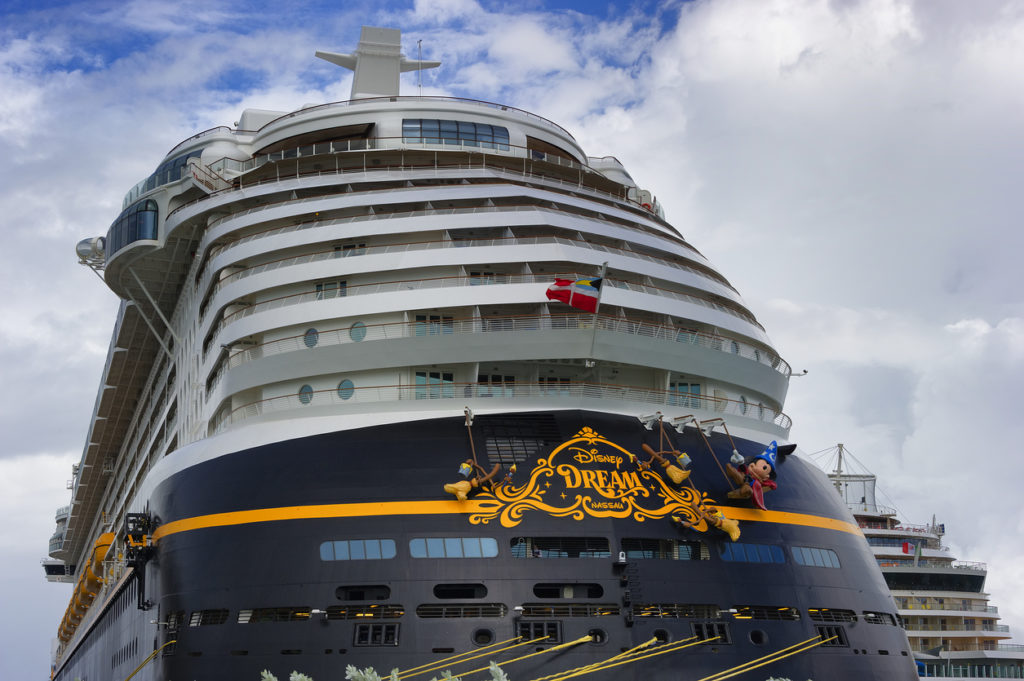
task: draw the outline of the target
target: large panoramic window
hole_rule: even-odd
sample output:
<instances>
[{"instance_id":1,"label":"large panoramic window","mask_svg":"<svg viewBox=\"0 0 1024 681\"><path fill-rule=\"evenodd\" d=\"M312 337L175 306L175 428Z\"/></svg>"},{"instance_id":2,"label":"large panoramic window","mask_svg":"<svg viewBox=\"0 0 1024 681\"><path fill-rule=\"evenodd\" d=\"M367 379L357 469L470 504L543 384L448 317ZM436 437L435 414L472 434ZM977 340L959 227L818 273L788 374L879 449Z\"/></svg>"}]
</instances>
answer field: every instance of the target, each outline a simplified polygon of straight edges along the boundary
<instances>
[{"instance_id":1,"label":"large panoramic window","mask_svg":"<svg viewBox=\"0 0 1024 681\"><path fill-rule=\"evenodd\" d=\"M359 539L357 540L327 541L320 545L320 559L326 561L345 560L361 560L390 559L396 557L396 546L394 540L388 539Z\"/></svg>"},{"instance_id":2,"label":"large panoramic window","mask_svg":"<svg viewBox=\"0 0 1024 681\"><path fill-rule=\"evenodd\" d=\"M509 134L507 128L487 124L462 121L431 119L403 119L403 141L409 143L417 143L455 145L487 148L505 150L509 150Z\"/></svg>"},{"instance_id":3,"label":"large panoramic window","mask_svg":"<svg viewBox=\"0 0 1024 681\"><path fill-rule=\"evenodd\" d=\"M608 539L601 537L516 537L510 540L511 553L514 558L605 558L611 556Z\"/></svg>"},{"instance_id":4,"label":"large panoramic window","mask_svg":"<svg viewBox=\"0 0 1024 681\"><path fill-rule=\"evenodd\" d=\"M109 228L106 239L106 253L108 257L127 245L138 240L157 240L158 207L155 201L148 199L135 203L124 210Z\"/></svg>"},{"instance_id":5,"label":"large panoramic window","mask_svg":"<svg viewBox=\"0 0 1024 681\"><path fill-rule=\"evenodd\" d=\"M453 372L424 370L415 372L415 399L454 398Z\"/></svg>"},{"instance_id":6,"label":"large panoramic window","mask_svg":"<svg viewBox=\"0 0 1024 681\"><path fill-rule=\"evenodd\" d=\"M496 557L498 553L497 541L493 538L481 537L433 537L429 538L412 538L409 543L410 553L413 558L485 558Z\"/></svg>"},{"instance_id":7,"label":"large panoramic window","mask_svg":"<svg viewBox=\"0 0 1024 681\"><path fill-rule=\"evenodd\" d=\"M733 542L720 545L720 554L723 560L731 562L777 563L785 563L785 556L781 547L775 545L755 544Z\"/></svg>"},{"instance_id":8,"label":"large panoramic window","mask_svg":"<svg viewBox=\"0 0 1024 681\"><path fill-rule=\"evenodd\" d=\"M799 565L833 568L840 568L840 563L837 554L833 551L829 549L812 547L803 547L793 546L791 548L794 559Z\"/></svg>"}]
</instances>

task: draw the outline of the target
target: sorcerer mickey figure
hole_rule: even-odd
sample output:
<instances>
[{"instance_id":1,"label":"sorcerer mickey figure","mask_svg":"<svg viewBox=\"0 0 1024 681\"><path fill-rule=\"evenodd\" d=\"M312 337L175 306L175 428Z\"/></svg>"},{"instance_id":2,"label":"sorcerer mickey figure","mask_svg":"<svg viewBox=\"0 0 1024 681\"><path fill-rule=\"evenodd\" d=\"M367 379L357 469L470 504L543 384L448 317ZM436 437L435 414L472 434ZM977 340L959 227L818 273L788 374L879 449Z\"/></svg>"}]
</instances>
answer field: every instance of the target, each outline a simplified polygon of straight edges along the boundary
<instances>
[{"instance_id":1,"label":"sorcerer mickey figure","mask_svg":"<svg viewBox=\"0 0 1024 681\"><path fill-rule=\"evenodd\" d=\"M777 489L776 479L776 464L779 451L776 441L772 441L762 454L745 458L734 450L732 457L726 467L728 475L739 487L727 494L730 499L752 499L755 505L762 510L766 510L763 494L765 489ZM795 449L795 445L785 445L781 453L786 454Z\"/></svg>"}]
</instances>

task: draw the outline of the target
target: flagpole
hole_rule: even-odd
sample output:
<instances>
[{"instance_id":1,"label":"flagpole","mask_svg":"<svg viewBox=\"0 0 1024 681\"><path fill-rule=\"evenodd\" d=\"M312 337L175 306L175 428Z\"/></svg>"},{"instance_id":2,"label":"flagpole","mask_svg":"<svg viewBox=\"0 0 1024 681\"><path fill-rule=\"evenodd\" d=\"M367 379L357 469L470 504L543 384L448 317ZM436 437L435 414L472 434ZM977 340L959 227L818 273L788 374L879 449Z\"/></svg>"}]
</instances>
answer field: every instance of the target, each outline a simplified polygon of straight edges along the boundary
<instances>
[{"instance_id":1,"label":"flagpole","mask_svg":"<svg viewBox=\"0 0 1024 681\"><path fill-rule=\"evenodd\" d=\"M600 305L602 292L604 288L604 279L607 270L608 262L604 261L599 274L600 284L598 287L598 293L592 320L593 329L589 354L590 360L596 363L594 356L598 318L597 320Z\"/></svg>"}]
</instances>

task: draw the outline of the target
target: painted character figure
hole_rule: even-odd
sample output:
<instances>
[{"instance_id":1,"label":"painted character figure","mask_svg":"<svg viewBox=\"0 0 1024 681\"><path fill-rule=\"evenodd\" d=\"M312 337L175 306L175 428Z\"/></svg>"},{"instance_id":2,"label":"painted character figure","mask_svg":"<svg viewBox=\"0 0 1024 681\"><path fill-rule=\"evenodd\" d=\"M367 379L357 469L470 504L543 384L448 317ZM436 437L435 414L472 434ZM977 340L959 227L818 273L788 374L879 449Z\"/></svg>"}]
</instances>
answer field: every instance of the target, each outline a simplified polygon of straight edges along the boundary
<instances>
[{"instance_id":1,"label":"painted character figure","mask_svg":"<svg viewBox=\"0 0 1024 681\"><path fill-rule=\"evenodd\" d=\"M766 510L763 493L765 489L777 489L776 479L776 463L779 450L776 442L772 441L762 454L745 458L734 450L733 456L726 466L727 472L731 480L740 487L728 493L728 497L732 499L752 499L755 505L762 510ZM790 452L796 446L786 444L784 453Z\"/></svg>"},{"instance_id":2,"label":"painted character figure","mask_svg":"<svg viewBox=\"0 0 1024 681\"><path fill-rule=\"evenodd\" d=\"M466 479L444 485L444 491L455 496L458 501L466 501L469 495L481 489L485 489L490 487L494 479L501 470L500 464L495 463L490 473L486 473L472 460L467 460L460 465L459 474ZM510 472L514 472L514 466Z\"/></svg>"},{"instance_id":3,"label":"painted character figure","mask_svg":"<svg viewBox=\"0 0 1024 681\"><path fill-rule=\"evenodd\" d=\"M736 520L728 518L719 510L713 507L709 510L703 506L694 507L695 512L705 520L709 527L715 527L728 535L732 541L736 541L740 535L740 529ZM672 515L671 519L674 523L688 529L697 530L695 526L678 516Z\"/></svg>"}]
</instances>

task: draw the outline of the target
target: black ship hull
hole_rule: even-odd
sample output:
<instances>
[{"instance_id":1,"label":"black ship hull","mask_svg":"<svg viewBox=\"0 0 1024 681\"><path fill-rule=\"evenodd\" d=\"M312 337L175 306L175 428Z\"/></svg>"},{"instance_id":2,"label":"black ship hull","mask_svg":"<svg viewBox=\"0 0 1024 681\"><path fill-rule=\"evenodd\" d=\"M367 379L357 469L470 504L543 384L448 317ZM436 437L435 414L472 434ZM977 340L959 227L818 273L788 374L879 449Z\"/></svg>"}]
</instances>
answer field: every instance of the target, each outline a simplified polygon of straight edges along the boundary
<instances>
[{"instance_id":1,"label":"black ship hull","mask_svg":"<svg viewBox=\"0 0 1024 681\"><path fill-rule=\"evenodd\" d=\"M284 680L295 669L319 681L343 679L346 666L427 670L420 677L427 680L450 668L456 674L534 654L504 667L511 679L524 681L620 657L619 665L590 673L648 680L703 679L733 669L752 679L915 679L908 643L876 561L840 498L822 474L793 455L777 463L779 489L767 494L768 513L726 495L732 487L722 470L734 446L744 455L760 453L765 444L713 434L707 443L696 428L647 430L636 419L582 410L531 414L479 416L470 431L460 418L394 424L288 440L205 460L166 477L155 487L144 513L153 524L153 546L55 675L58 680L125 678L154 650L160 651L134 678L159 680L223 679L256 681L265 668ZM441 488L460 479L458 465L476 457L482 470L504 464L494 487L484 485L462 502ZM693 460L689 480L674 484L661 466L642 467L644 442L656 450L685 450ZM735 542L691 513L699 503L738 520L742 536Z\"/></svg>"}]
</instances>

